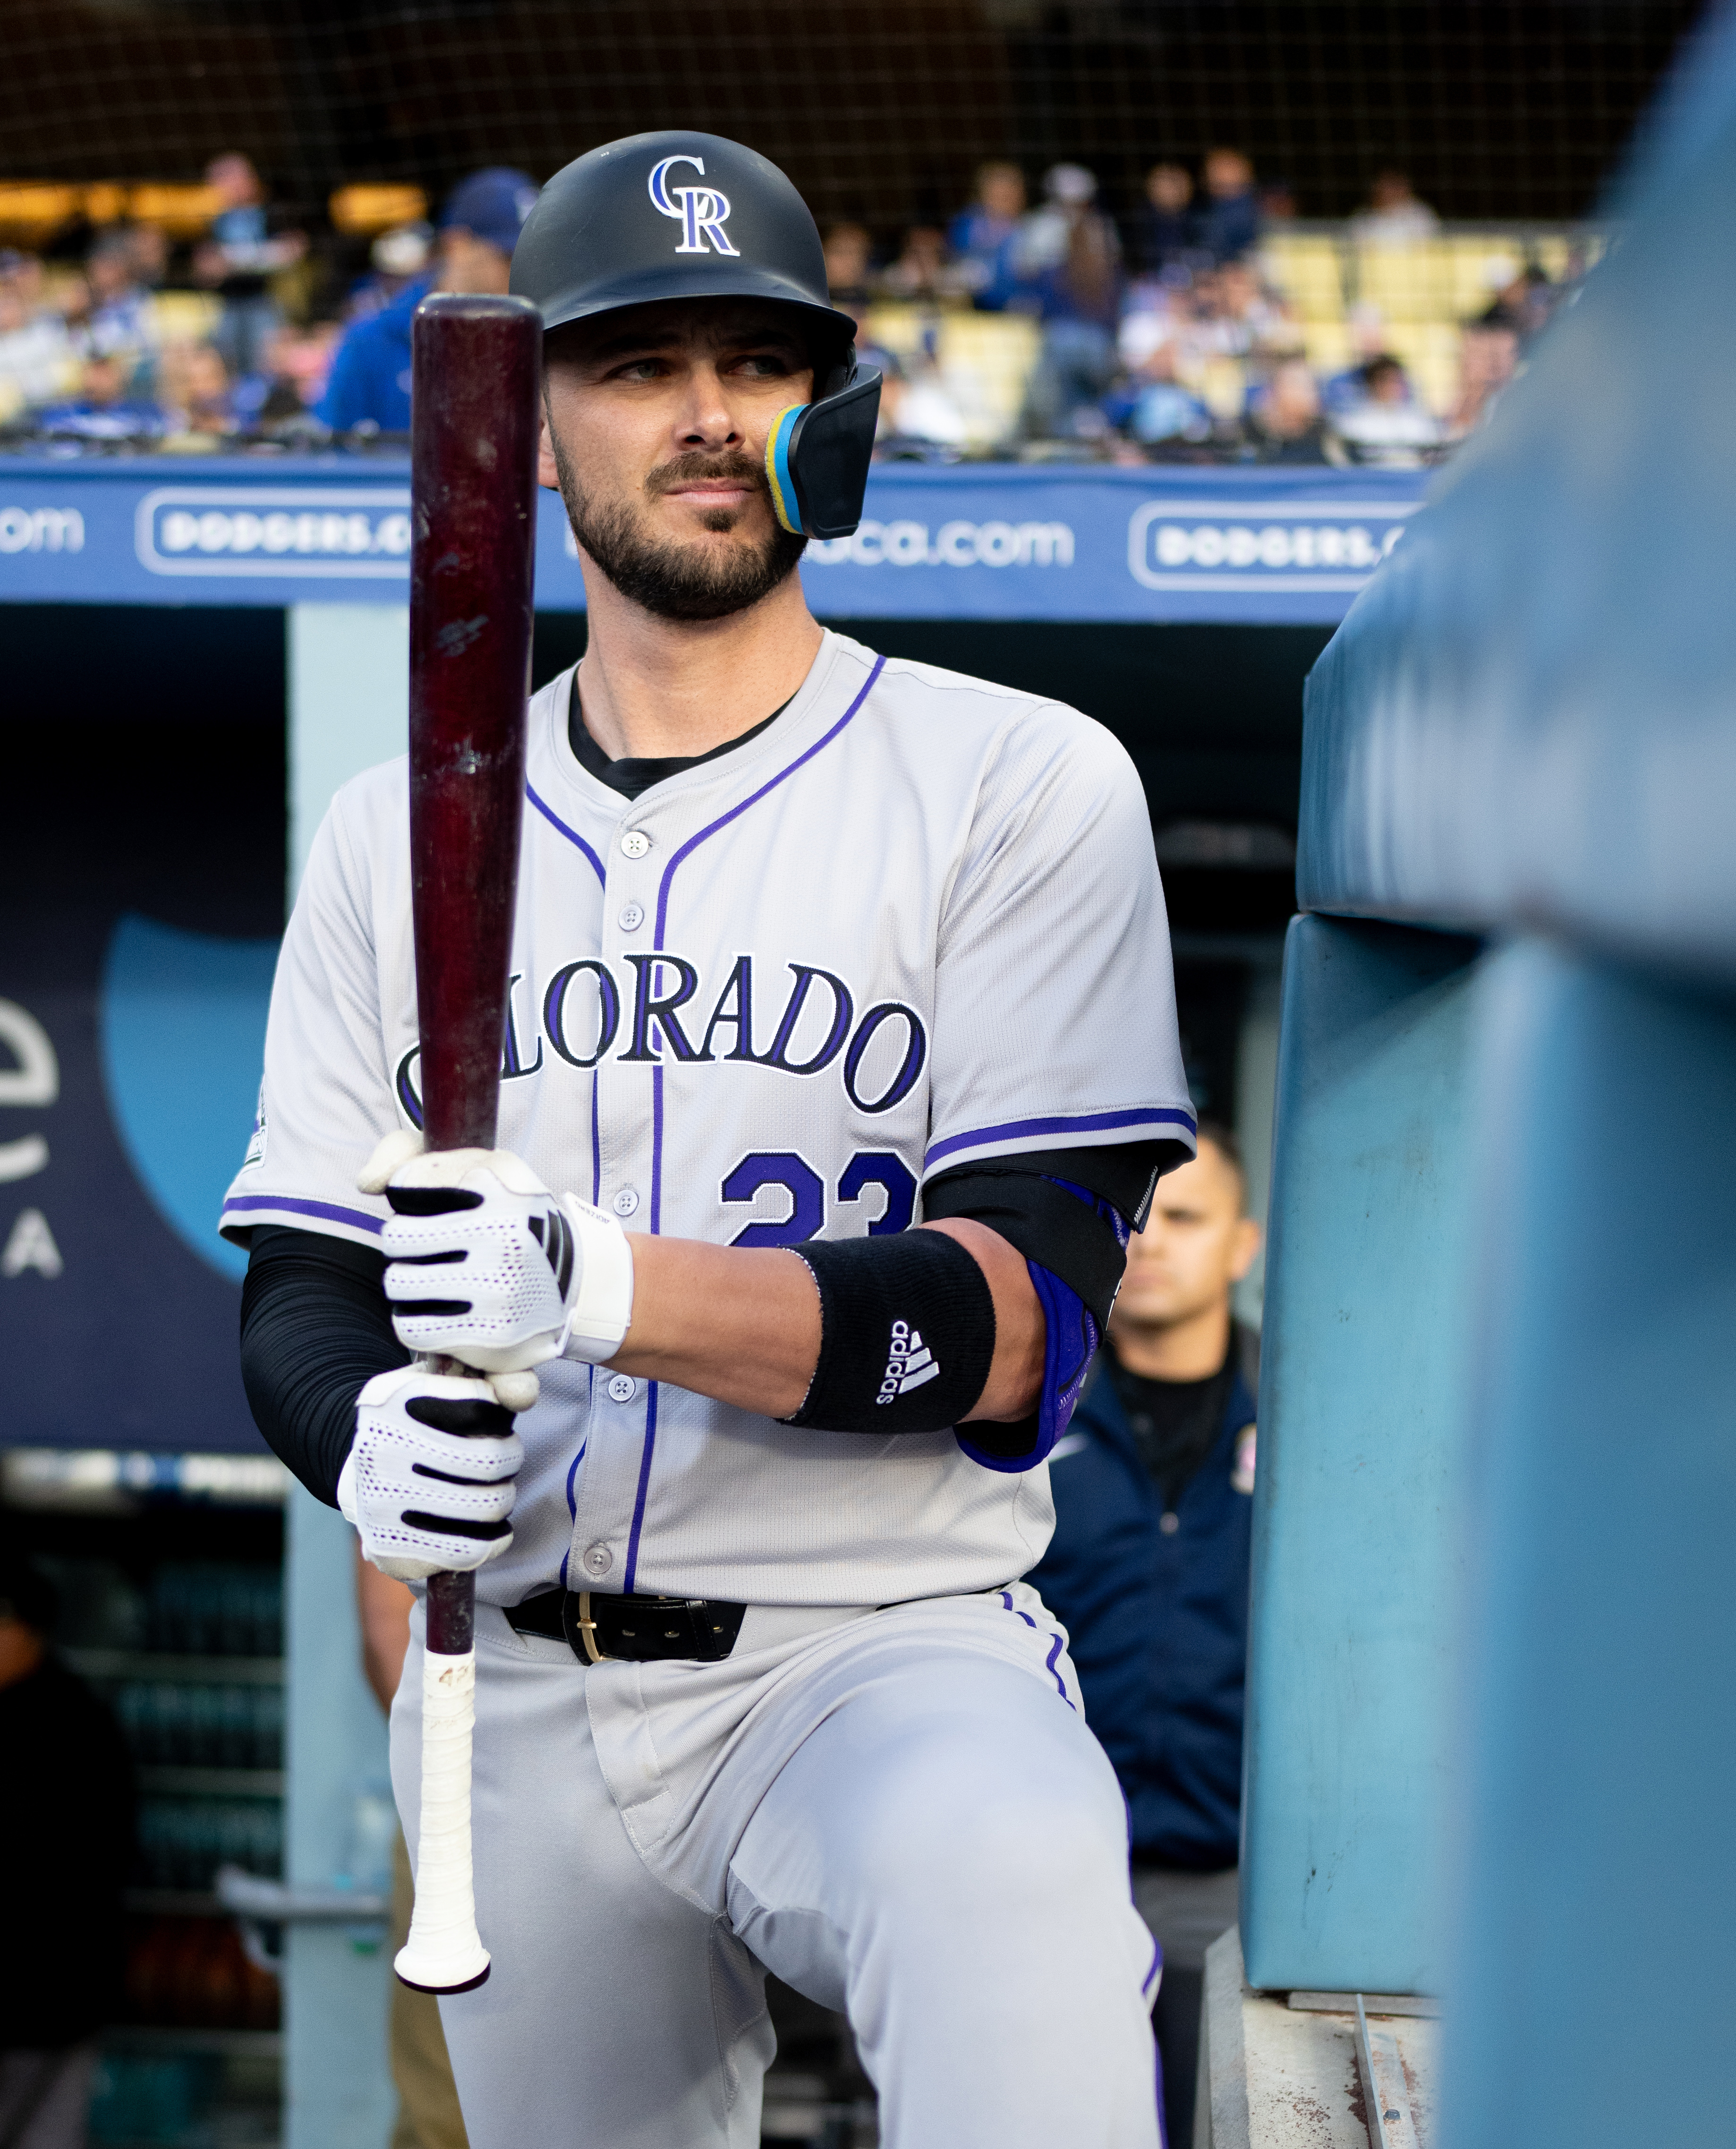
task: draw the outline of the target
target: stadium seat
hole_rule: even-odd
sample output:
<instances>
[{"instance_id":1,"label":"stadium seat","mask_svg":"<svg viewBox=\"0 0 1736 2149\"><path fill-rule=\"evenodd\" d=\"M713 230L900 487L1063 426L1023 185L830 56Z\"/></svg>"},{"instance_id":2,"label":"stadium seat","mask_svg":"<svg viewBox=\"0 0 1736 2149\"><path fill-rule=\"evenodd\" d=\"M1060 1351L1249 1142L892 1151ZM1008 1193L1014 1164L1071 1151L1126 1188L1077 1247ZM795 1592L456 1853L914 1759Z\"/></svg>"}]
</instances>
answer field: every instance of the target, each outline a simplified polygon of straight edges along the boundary
<instances>
[{"instance_id":1,"label":"stadium seat","mask_svg":"<svg viewBox=\"0 0 1736 2149\"><path fill-rule=\"evenodd\" d=\"M915 356L921 350L924 325L936 318L916 304L902 303L877 303L869 308L862 325L867 340L893 352L902 361Z\"/></svg>"},{"instance_id":2,"label":"stadium seat","mask_svg":"<svg viewBox=\"0 0 1736 2149\"><path fill-rule=\"evenodd\" d=\"M1341 250L1336 238L1318 234L1280 234L1269 236L1260 247L1260 264L1268 280L1287 298L1304 322L1341 320L1344 315L1345 294Z\"/></svg>"},{"instance_id":3,"label":"stadium seat","mask_svg":"<svg viewBox=\"0 0 1736 2149\"><path fill-rule=\"evenodd\" d=\"M1343 321L1310 321L1304 324L1304 352L1309 365L1322 380L1349 369L1358 360L1351 331Z\"/></svg>"},{"instance_id":4,"label":"stadium seat","mask_svg":"<svg viewBox=\"0 0 1736 2149\"><path fill-rule=\"evenodd\" d=\"M1249 385L1247 368L1240 358L1222 355L1208 360L1189 384L1216 418L1231 422L1242 417L1246 408Z\"/></svg>"},{"instance_id":5,"label":"stadium seat","mask_svg":"<svg viewBox=\"0 0 1736 2149\"><path fill-rule=\"evenodd\" d=\"M1450 320L1457 317L1453 279L1455 258L1452 241L1432 240L1407 246L1361 245L1355 251L1355 288L1358 304L1376 308L1388 320L1412 322Z\"/></svg>"},{"instance_id":6,"label":"stadium seat","mask_svg":"<svg viewBox=\"0 0 1736 2149\"><path fill-rule=\"evenodd\" d=\"M913 304L885 302L869 308L863 324L865 340L892 352L907 368L920 362L931 347L943 385L966 422L971 447L989 447L1007 438L1015 427L1040 344L1038 325L1024 316L969 311L939 311Z\"/></svg>"},{"instance_id":7,"label":"stadium seat","mask_svg":"<svg viewBox=\"0 0 1736 2149\"><path fill-rule=\"evenodd\" d=\"M1451 317L1462 320L1482 313L1489 304L1498 289L1519 273L1524 264L1525 247L1498 234L1457 235L1443 243L1451 260Z\"/></svg>"},{"instance_id":8,"label":"stadium seat","mask_svg":"<svg viewBox=\"0 0 1736 2149\"><path fill-rule=\"evenodd\" d=\"M941 317L938 360L943 380L971 428L971 445L987 447L1007 438L1015 428L1040 345L1037 325L1022 316L963 312Z\"/></svg>"},{"instance_id":9,"label":"stadium seat","mask_svg":"<svg viewBox=\"0 0 1736 2149\"><path fill-rule=\"evenodd\" d=\"M193 290L167 290L153 294L150 302L154 340L160 344L204 340L214 334L222 312L222 301L214 293Z\"/></svg>"}]
</instances>

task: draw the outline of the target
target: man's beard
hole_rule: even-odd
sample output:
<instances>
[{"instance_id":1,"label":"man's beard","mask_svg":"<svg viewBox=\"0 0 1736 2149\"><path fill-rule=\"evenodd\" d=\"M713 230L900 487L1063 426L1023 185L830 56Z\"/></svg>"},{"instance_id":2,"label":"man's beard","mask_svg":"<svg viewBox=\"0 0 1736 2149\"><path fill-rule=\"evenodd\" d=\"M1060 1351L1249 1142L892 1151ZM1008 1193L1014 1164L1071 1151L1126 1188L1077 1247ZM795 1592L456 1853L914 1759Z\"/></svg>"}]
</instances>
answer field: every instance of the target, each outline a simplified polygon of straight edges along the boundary
<instances>
[{"instance_id":1,"label":"man's beard","mask_svg":"<svg viewBox=\"0 0 1736 2149\"><path fill-rule=\"evenodd\" d=\"M624 596L659 618L692 622L722 618L756 605L785 581L797 564L808 541L776 524L764 544L714 553L655 538L642 527L628 503L598 504L586 496L556 436L552 441L561 493L576 542ZM654 496L692 481L724 478L742 481L758 491L766 490L763 475L745 455L729 450L714 454L696 451L652 471L645 491ZM701 512L701 526L716 531L729 531L741 511L732 506Z\"/></svg>"}]
</instances>

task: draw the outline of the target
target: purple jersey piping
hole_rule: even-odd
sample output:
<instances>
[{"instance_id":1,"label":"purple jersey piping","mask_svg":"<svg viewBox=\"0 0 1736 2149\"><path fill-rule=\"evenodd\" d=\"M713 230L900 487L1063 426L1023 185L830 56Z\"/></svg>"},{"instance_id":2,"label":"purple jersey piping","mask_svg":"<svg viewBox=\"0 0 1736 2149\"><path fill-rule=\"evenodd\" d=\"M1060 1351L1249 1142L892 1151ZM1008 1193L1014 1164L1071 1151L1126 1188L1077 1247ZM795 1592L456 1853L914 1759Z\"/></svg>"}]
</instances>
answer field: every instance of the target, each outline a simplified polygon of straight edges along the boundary
<instances>
[{"instance_id":1,"label":"purple jersey piping","mask_svg":"<svg viewBox=\"0 0 1736 2149\"><path fill-rule=\"evenodd\" d=\"M220 1214L226 1218L233 1212L269 1210L287 1211L345 1224L379 1235L384 1227L381 1219L335 1204L298 1198L259 1195L228 1198Z\"/></svg>"},{"instance_id":2,"label":"purple jersey piping","mask_svg":"<svg viewBox=\"0 0 1736 2149\"><path fill-rule=\"evenodd\" d=\"M655 1443L658 1394L658 1383L651 1382L647 1383L646 1429L622 1589L630 1595L633 1591L637 1573L638 1551Z\"/></svg>"},{"instance_id":3,"label":"purple jersey piping","mask_svg":"<svg viewBox=\"0 0 1736 2149\"><path fill-rule=\"evenodd\" d=\"M1140 1109L1082 1115L1064 1115L1024 1120L961 1133L932 1145L924 1156L924 1169L961 1150L980 1144L1025 1139L1043 1135L1115 1130L1134 1127L1178 1125L1194 1135L1197 1130L1195 1115L1183 1110L1165 1108Z\"/></svg>"},{"instance_id":4,"label":"purple jersey piping","mask_svg":"<svg viewBox=\"0 0 1736 2149\"><path fill-rule=\"evenodd\" d=\"M526 785L526 794L530 802L555 828L578 848L589 862L596 873L600 884L606 884L605 869L596 852L573 829L559 818L534 789L527 779Z\"/></svg>"},{"instance_id":5,"label":"purple jersey piping","mask_svg":"<svg viewBox=\"0 0 1736 2149\"><path fill-rule=\"evenodd\" d=\"M576 1472L585 1455L588 1443L588 1438L581 1444L570 1467L566 1482L566 1493L571 1521L576 1523L576 1505L573 1487ZM571 1547L570 1543L567 1551L563 1553L558 1574L562 1588L567 1588ZM594 1367L588 1369L594 1374Z\"/></svg>"},{"instance_id":6,"label":"purple jersey piping","mask_svg":"<svg viewBox=\"0 0 1736 2149\"><path fill-rule=\"evenodd\" d=\"M651 1200L650 1229L652 1235L659 1235L661 1228L661 1157L663 1125L663 1068L659 1063L652 1070L653 1135L652 1180Z\"/></svg>"},{"instance_id":7,"label":"purple jersey piping","mask_svg":"<svg viewBox=\"0 0 1736 2149\"><path fill-rule=\"evenodd\" d=\"M1062 1635L1057 1632L1051 1632L1052 1646L1045 1663L1045 1668L1054 1679L1059 1695L1070 1709L1075 1707L1056 1668L1059 1657L1064 1646ZM1004 1608L1023 1621L1034 1631L1039 1631L1037 1623L1030 1615L1014 1605L1009 1591L1004 1590L999 1593Z\"/></svg>"},{"instance_id":8,"label":"purple jersey piping","mask_svg":"<svg viewBox=\"0 0 1736 2149\"><path fill-rule=\"evenodd\" d=\"M663 953L671 887L677 868L695 849L770 793L841 734L861 709L884 667L886 657L878 655L865 682L839 720L809 747L750 795L687 839L673 854L664 871L659 888L654 937L654 953ZM624 1588L632 1593L637 1566L655 1435L657 1383L650 1385L644 1447L629 1543ZM663 1070L661 1062L652 1069L653 1147L649 1225L652 1236L661 1231L662 1150L663 1130Z\"/></svg>"}]
</instances>

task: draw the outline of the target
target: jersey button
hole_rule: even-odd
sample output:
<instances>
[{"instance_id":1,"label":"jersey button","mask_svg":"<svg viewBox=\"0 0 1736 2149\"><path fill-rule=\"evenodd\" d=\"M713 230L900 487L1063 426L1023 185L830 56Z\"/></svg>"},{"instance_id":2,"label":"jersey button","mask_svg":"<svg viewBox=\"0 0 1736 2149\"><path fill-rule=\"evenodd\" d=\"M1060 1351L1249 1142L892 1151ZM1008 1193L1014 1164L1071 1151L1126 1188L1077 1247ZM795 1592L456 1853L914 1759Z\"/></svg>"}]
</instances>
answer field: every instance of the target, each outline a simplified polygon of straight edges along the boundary
<instances>
[{"instance_id":1,"label":"jersey button","mask_svg":"<svg viewBox=\"0 0 1736 2149\"><path fill-rule=\"evenodd\" d=\"M625 1219L635 1214L639 1205L639 1196L636 1190L631 1187L622 1187L612 1199L611 1206L616 1215Z\"/></svg>"},{"instance_id":2,"label":"jersey button","mask_svg":"<svg viewBox=\"0 0 1736 2149\"><path fill-rule=\"evenodd\" d=\"M1179 1514L1173 1511L1165 1511L1160 1515L1160 1529L1165 1536L1172 1536L1179 1531L1180 1526Z\"/></svg>"},{"instance_id":3,"label":"jersey button","mask_svg":"<svg viewBox=\"0 0 1736 2149\"><path fill-rule=\"evenodd\" d=\"M644 858L652 848L652 840L643 830L632 829L624 833L621 838L620 847L624 857L636 860Z\"/></svg>"},{"instance_id":4,"label":"jersey button","mask_svg":"<svg viewBox=\"0 0 1736 2149\"><path fill-rule=\"evenodd\" d=\"M628 903L619 913L619 924L621 930L630 933L636 930L643 922L645 913L642 906L636 903Z\"/></svg>"},{"instance_id":5,"label":"jersey button","mask_svg":"<svg viewBox=\"0 0 1736 2149\"><path fill-rule=\"evenodd\" d=\"M634 1377L621 1372L616 1372L607 1382L607 1392L611 1398L620 1405L632 1402L637 1392L637 1383Z\"/></svg>"},{"instance_id":6,"label":"jersey button","mask_svg":"<svg viewBox=\"0 0 1736 2149\"><path fill-rule=\"evenodd\" d=\"M612 1565L612 1553L607 1545L599 1543L591 1545L582 1555L581 1563L586 1573L594 1577L600 1577L606 1573Z\"/></svg>"}]
</instances>

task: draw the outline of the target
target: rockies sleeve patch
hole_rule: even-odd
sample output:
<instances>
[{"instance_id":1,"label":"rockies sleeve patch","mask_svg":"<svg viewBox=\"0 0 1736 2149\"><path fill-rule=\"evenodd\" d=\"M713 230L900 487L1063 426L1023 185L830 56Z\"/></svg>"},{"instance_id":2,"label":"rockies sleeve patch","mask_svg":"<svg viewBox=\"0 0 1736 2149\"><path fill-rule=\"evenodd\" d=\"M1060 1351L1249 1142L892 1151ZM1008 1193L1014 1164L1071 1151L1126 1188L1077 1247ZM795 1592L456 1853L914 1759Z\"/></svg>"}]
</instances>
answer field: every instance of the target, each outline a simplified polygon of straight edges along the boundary
<instances>
[{"instance_id":1,"label":"rockies sleeve patch","mask_svg":"<svg viewBox=\"0 0 1736 2149\"><path fill-rule=\"evenodd\" d=\"M925 1432L949 1429L974 1407L986 1383L994 1352L996 1330L992 1294L978 1264L959 1243L941 1232L913 1231L884 1236L841 1241L809 1241L793 1248L813 1274L822 1304L822 1344L815 1374L800 1409L784 1422L835 1431L875 1434Z\"/></svg>"}]
</instances>

